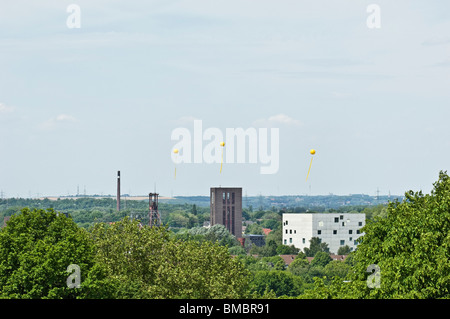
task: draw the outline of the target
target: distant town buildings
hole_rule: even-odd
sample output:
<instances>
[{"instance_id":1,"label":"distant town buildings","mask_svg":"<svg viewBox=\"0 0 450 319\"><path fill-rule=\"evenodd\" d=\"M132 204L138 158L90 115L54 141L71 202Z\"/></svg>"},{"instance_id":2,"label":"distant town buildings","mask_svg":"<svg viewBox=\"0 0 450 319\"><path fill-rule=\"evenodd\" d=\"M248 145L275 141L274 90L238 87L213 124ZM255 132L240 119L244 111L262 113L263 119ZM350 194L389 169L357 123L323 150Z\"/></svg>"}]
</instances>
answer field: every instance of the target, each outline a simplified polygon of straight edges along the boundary
<instances>
[{"instance_id":1,"label":"distant town buildings","mask_svg":"<svg viewBox=\"0 0 450 319\"><path fill-rule=\"evenodd\" d=\"M249 234L248 235L244 235L244 238L248 239L249 244L251 245L255 245L259 247L261 247L265 245L265 235Z\"/></svg>"},{"instance_id":2,"label":"distant town buildings","mask_svg":"<svg viewBox=\"0 0 450 319\"><path fill-rule=\"evenodd\" d=\"M242 238L242 188L232 188L212 187L210 190L210 225L221 224L225 226L229 232L237 238Z\"/></svg>"},{"instance_id":3,"label":"distant town buildings","mask_svg":"<svg viewBox=\"0 0 450 319\"><path fill-rule=\"evenodd\" d=\"M284 245L293 245L303 251L305 247L309 247L311 238L315 237L320 238L322 243L327 243L329 248L330 252L336 254L339 248L343 246L349 246L351 251L355 249L357 245L356 241L362 234L360 230L364 226L366 216L362 213L296 213L285 213L282 218L283 220L283 235L282 240Z\"/></svg>"}]
</instances>

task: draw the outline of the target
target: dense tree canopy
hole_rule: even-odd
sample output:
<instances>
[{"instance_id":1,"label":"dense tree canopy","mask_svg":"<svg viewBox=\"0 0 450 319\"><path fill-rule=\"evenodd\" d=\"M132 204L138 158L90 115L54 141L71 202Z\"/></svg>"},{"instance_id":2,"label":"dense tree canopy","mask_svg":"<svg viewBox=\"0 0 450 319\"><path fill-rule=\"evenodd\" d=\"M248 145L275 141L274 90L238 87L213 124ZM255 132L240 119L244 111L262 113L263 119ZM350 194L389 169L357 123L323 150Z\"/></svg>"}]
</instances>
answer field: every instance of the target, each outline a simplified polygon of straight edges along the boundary
<instances>
[{"instance_id":1,"label":"dense tree canopy","mask_svg":"<svg viewBox=\"0 0 450 319\"><path fill-rule=\"evenodd\" d=\"M98 223L89 232L75 224L72 219L51 210L33 210L25 209L19 214L14 215L0 233L0 297L11 298L242 298L247 290L248 272L240 262L232 258L225 246L220 246L218 242L206 241L184 241L175 239L165 227L149 227L140 225L138 221L126 218L113 224ZM67 284L68 276L67 267L72 264L78 265L81 272L81 288L70 288Z\"/></svg>"},{"instance_id":2,"label":"dense tree canopy","mask_svg":"<svg viewBox=\"0 0 450 319\"><path fill-rule=\"evenodd\" d=\"M92 231L92 235L98 248L96 261L107 268L108 274L120 288L116 292L114 297L119 298L127 297L136 298L241 298L245 292L247 279L247 272L241 263L231 257L226 247L222 246L217 242L207 241L200 242L191 240L185 241L174 238L165 227L140 227L137 221L126 218L112 225L97 224Z\"/></svg>"},{"instance_id":3,"label":"dense tree canopy","mask_svg":"<svg viewBox=\"0 0 450 319\"><path fill-rule=\"evenodd\" d=\"M302 286L303 282L301 278L293 275L289 272L278 270L263 270L255 273L255 274L251 283L251 290L257 294L262 296L272 291L277 297L284 296L295 296L299 295L302 291Z\"/></svg>"},{"instance_id":4,"label":"dense tree canopy","mask_svg":"<svg viewBox=\"0 0 450 319\"><path fill-rule=\"evenodd\" d=\"M405 195L405 199L401 202L396 201L389 204L385 216L379 216L365 225L362 230L365 234L360 239L360 243L353 257L352 268L348 275L346 282L335 280L332 285L326 286L323 280L317 279L315 289L304 295L305 298L450 298L450 179L447 173L441 172L432 192L426 195L421 192L408 191ZM379 286L370 285L375 277L379 276ZM367 272L370 266L376 273Z\"/></svg>"},{"instance_id":5,"label":"dense tree canopy","mask_svg":"<svg viewBox=\"0 0 450 319\"><path fill-rule=\"evenodd\" d=\"M82 270L82 276L88 276L94 264L93 260L95 252L94 245L87 232L79 227L69 218L52 210L36 210L23 209L21 213L11 217L4 229L0 233L0 296L12 298L72 298L83 295L84 291L67 288L67 267L72 264L77 264Z\"/></svg>"},{"instance_id":6,"label":"dense tree canopy","mask_svg":"<svg viewBox=\"0 0 450 319\"><path fill-rule=\"evenodd\" d=\"M253 220L250 231L271 228L262 247L251 246L247 240L245 249L221 224L206 228L200 227L209 215L205 207L184 204L168 205L162 215L164 227L152 228L143 225L146 221L129 219L130 210L117 212L111 199L62 200L54 202L47 200L34 201L24 200L25 203L35 203L37 207L29 209L20 207L21 200L0 200L1 216L12 216L7 225L0 232L0 298L263 298L286 297L313 298L450 298L450 177L442 171L430 195L409 191L401 202L395 201L388 204L369 207L346 207L341 210L367 213L367 218L357 250L349 253L347 246L339 251L350 254L345 261L330 260L327 244L314 237L303 253L292 246L282 245L281 211L246 211L245 215ZM81 271L81 288L69 288L67 266L77 264ZM146 210L142 203L129 203L129 208L145 216ZM280 254L298 254L288 267ZM70 218L53 210L51 206L64 207ZM306 257L316 257L310 263Z\"/></svg>"},{"instance_id":7,"label":"dense tree canopy","mask_svg":"<svg viewBox=\"0 0 450 319\"><path fill-rule=\"evenodd\" d=\"M421 192L408 191L403 202L392 202L387 209L387 216L383 218L377 218L366 226L355 256L356 266L354 280L362 280L367 277L366 268L372 264L377 264L381 271L381 288L368 291L368 295L383 298L396 297L419 298L438 298L450 295L450 179L446 173L441 172L432 192L426 195Z\"/></svg>"},{"instance_id":8,"label":"dense tree canopy","mask_svg":"<svg viewBox=\"0 0 450 319\"><path fill-rule=\"evenodd\" d=\"M312 237L310 240L310 247L306 247L305 246L304 251L307 257L313 257L319 252L329 252L329 248L327 243L325 243L321 242L321 239L317 237Z\"/></svg>"}]
</instances>

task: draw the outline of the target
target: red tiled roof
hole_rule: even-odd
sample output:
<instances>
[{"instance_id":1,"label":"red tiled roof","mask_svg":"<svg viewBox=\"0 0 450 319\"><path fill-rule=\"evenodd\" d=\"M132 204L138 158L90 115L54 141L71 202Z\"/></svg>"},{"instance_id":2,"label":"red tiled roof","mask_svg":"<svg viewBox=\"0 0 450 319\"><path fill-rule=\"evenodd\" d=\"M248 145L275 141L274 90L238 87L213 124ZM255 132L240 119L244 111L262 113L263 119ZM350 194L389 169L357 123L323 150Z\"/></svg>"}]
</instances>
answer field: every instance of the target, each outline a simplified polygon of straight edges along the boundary
<instances>
[{"instance_id":1,"label":"red tiled roof","mask_svg":"<svg viewBox=\"0 0 450 319\"><path fill-rule=\"evenodd\" d=\"M264 228L262 229L265 235L267 236L272 230L268 228Z\"/></svg>"},{"instance_id":2,"label":"red tiled roof","mask_svg":"<svg viewBox=\"0 0 450 319\"><path fill-rule=\"evenodd\" d=\"M5 216L4 219L3 223L2 228L5 227L6 227L7 222L10 220L11 216Z\"/></svg>"},{"instance_id":3,"label":"red tiled roof","mask_svg":"<svg viewBox=\"0 0 450 319\"><path fill-rule=\"evenodd\" d=\"M294 260L297 255L278 255L284 260L285 264L289 266L292 261Z\"/></svg>"},{"instance_id":4,"label":"red tiled roof","mask_svg":"<svg viewBox=\"0 0 450 319\"><path fill-rule=\"evenodd\" d=\"M346 259L347 255L338 255L330 254L330 256L333 260L337 260L344 261Z\"/></svg>"}]
</instances>

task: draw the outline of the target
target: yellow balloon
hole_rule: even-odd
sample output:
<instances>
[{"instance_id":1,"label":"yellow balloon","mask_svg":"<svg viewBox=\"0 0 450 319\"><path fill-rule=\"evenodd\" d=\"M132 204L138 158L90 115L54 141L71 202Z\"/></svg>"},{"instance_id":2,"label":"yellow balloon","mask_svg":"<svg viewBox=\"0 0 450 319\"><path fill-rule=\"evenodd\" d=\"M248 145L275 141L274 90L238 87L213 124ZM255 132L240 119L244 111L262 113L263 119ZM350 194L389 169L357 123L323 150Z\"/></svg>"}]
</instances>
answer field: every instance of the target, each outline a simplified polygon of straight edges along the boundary
<instances>
[{"instance_id":1,"label":"yellow balloon","mask_svg":"<svg viewBox=\"0 0 450 319\"><path fill-rule=\"evenodd\" d=\"M220 146L224 147L225 146L225 142L221 142L220 145Z\"/></svg>"},{"instance_id":2,"label":"yellow balloon","mask_svg":"<svg viewBox=\"0 0 450 319\"><path fill-rule=\"evenodd\" d=\"M176 155L179 151L178 149L174 149L173 151Z\"/></svg>"},{"instance_id":3,"label":"yellow balloon","mask_svg":"<svg viewBox=\"0 0 450 319\"><path fill-rule=\"evenodd\" d=\"M315 155L316 151L313 149L311 149L310 152L311 155Z\"/></svg>"}]
</instances>

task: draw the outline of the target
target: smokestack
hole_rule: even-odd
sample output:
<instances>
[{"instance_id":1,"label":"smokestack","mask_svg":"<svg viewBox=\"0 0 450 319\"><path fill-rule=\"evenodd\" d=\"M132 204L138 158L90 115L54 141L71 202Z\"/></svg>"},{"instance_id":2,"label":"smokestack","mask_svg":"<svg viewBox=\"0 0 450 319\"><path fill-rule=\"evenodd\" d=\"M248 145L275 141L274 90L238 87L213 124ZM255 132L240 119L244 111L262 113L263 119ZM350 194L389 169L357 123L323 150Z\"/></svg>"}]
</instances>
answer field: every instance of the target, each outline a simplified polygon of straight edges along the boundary
<instances>
[{"instance_id":1,"label":"smokestack","mask_svg":"<svg viewBox=\"0 0 450 319\"><path fill-rule=\"evenodd\" d=\"M120 211L120 171L118 171L117 176L117 211Z\"/></svg>"}]
</instances>

